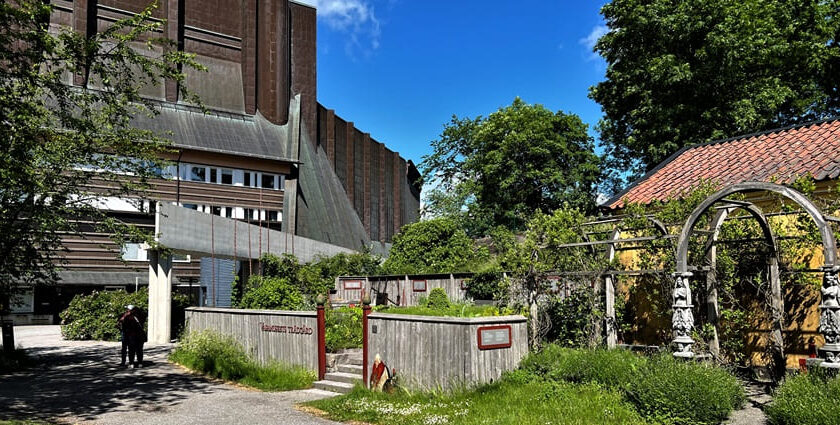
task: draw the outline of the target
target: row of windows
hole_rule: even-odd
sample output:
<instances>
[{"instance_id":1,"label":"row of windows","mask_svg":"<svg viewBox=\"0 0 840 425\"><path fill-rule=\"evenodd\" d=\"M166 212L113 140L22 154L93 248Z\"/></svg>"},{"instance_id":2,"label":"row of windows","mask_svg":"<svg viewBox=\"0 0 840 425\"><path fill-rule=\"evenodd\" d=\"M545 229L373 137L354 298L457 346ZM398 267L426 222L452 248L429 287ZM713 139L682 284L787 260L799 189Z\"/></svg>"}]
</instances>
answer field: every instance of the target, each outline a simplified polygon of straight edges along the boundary
<instances>
[{"instance_id":1,"label":"row of windows","mask_svg":"<svg viewBox=\"0 0 840 425\"><path fill-rule=\"evenodd\" d=\"M282 222L282 212L275 210L256 209L239 207L215 206L186 203L182 203L181 206L190 209L223 217L237 219L253 221L278 222Z\"/></svg>"},{"instance_id":2,"label":"row of windows","mask_svg":"<svg viewBox=\"0 0 840 425\"><path fill-rule=\"evenodd\" d=\"M285 176L277 174L246 170L217 167L196 164L184 163L180 163L180 169L175 165L170 165L160 173L163 178L174 179L177 175L180 180L210 183L235 186L261 188L275 190L283 190L285 183Z\"/></svg>"},{"instance_id":3,"label":"row of windows","mask_svg":"<svg viewBox=\"0 0 840 425\"><path fill-rule=\"evenodd\" d=\"M121 253L121 258L126 261L148 261L148 251L144 248L144 244L138 243L126 243L122 246ZM190 262L191 259L190 255L180 254L173 254L172 258L174 262Z\"/></svg>"}]
</instances>

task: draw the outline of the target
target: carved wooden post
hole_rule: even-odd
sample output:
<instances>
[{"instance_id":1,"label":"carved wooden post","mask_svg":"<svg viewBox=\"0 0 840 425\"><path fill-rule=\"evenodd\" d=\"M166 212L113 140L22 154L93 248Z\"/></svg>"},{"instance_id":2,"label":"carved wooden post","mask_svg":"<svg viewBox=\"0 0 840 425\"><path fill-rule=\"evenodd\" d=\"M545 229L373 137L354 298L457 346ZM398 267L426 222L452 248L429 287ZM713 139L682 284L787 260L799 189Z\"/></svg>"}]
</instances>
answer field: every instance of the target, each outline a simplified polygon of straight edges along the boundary
<instances>
[{"instance_id":1,"label":"carved wooden post","mask_svg":"<svg viewBox=\"0 0 840 425\"><path fill-rule=\"evenodd\" d=\"M778 258L774 250L769 258L768 263L771 293L771 315L772 319L771 342L771 353L773 365L774 380L780 380L785 376L786 370L786 361L784 351L784 304L780 280Z\"/></svg>"},{"instance_id":2,"label":"carved wooden post","mask_svg":"<svg viewBox=\"0 0 840 425\"><path fill-rule=\"evenodd\" d=\"M317 321L318 349L318 379L323 380L326 373L326 358L325 335L325 307L326 297L320 293L316 298Z\"/></svg>"},{"instance_id":3,"label":"carved wooden post","mask_svg":"<svg viewBox=\"0 0 840 425\"><path fill-rule=\"evenodd\" d=\"M821 367L832 368L836 369L840 368L840 303L838 299L840 296L840 283L837 276L838 266L824 266L824 272L823 285L821 289L821 294L822 302L820 306L821 315L820 317L819 332L823 334L826 343L822 348L824 356L824 360L820 365Z\"/></svg>"},{"instance_id":4,"label":"carved wooden post","mask_svg":"<svg viewBox=\"0 0 840 425\"><path fill-rule=\"evenodd\" d=\"M673 306L672 327L674 334L674 343L677 350L672 354L676 357L689 358L695 357L692 349L694 342L690 335L694 325L692 298L688 279L692 276L692 272L674 273L675 285L673 295Z\"/></svg>"},{"instance_id":5,"label":"carved wooden post","mask_svg":"<svg viewBox=\"0 0 840 425\"><path fill-rule=\"evenodd\" d=\"M362 373L363 377L363 381L366 388L370 388L369 383L368 369L369 349L369 336L368 316L371 312L371 300L369 295L362 297L363 311L363 369Z\"/></svg>"}]
</instances>

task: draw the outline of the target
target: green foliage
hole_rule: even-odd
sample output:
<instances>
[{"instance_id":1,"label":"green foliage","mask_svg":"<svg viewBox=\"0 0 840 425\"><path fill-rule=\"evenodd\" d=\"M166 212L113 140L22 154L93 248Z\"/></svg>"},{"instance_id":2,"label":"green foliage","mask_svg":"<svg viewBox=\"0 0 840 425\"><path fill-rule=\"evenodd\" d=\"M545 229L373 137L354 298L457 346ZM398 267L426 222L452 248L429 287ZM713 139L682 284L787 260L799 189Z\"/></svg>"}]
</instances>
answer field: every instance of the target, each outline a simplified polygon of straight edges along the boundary
<instances>
[{"instance_id":1,"label":"green foliage","mask_svg":"<svg viewBox=\"0 0 840 425\"><path fill-rule=\"evenodd\" d=\"M632 403L641 414L653 422L669 424L716 424L726 419L729 413L740 405L744 399L743 390L736 378L723 369L706 364L678 361L667 353L649 358L618 350L572 350L550 345L539 353L531 354L521 362L522 370L548 380L597 384L620 391L628 401Z\"/></svg>"},{"instance_id":2,"label":"green foliage","mask_svg":"<svg viewBox=\"0 0 840 425\"><path fill-rule=\"evenodd\" d=\"M156 4L126 19L115 21L91 37L68 26L50 26L53 4L38 0L21 0L0 3L0 82L0 205L0 279L0 300L4 300L20 285L55 283L62 260L61 240L68 234L80 234L79 219L92 224L97 231L112 234L118 243L129 239L155 243L152 235L106 214L91 199L111 196L126 199L144 199L149 180L158 173L165 161L160 159L167 148L168 140L153 132L135 128L136 119L146 119L159 113L154 100L141 96L141 89L172 81L190 103L200 102L185 89L182 67L205 69L193 60L194 56L172 47L172 41L160 36L167 23L151 17ZM78 76L81 84L67 85L68 76ZM99 181L96 193L89 193L93 178Z\"/></svg>"},{"instance_id":3,"label":"green foliage","mask_svg":"<svg viewBox=\"0 0 840 425\"><path fill-rule=\"evenodd\" d=\"M428 316L451 317L481 317L520 314L520 311L507 307L499 308L495 306L478 306L466 303L451 303L447 309L433 308L423 305L418 306L396 307L383 307L376 310L384 313Z\"/></svg>"},{"instance_id":4,"label":"green foliage","mask_svg":"<svg viewBox=\"0 0 840 425\"><path fill-rule=\"evenodd\" d=\"M341 421L360 421L365 423L414 425L445 424L475 425L482 424L561 425L641 425L646 423L617 392L594 385L583 385L535 380L517 381L517 375L508 375L499 382L468 390L448 392L423 392L419 393L399 392L395 394L374 393L358 387L348 395L306 403L328 413L330 419Z\"/></svg>"},{"instance_id":5,"label":"green foliage","mask_svg":"<svg viewBox=\"0 0 840 425\"><path fill-rule=\"evenodd\" d=\"M592 138L587 134L587 127L577 115L551 111L540 105L530 105L516 97L511 105L500 109L486 117L468 118L453 117L437 140L432 142L433 153L424 157L421 166L425 179L438 179L441 185L429 194L425 214L431 216L447 216L456 218L474 236L481 236L496 225L511 229L523 229L529 216L536 210L551 211L567 204L588 212L594 209L595 185L601 174L598 157L594 154Z\"/></svg>"},{"instance_id":6,"label":"green foliage","mask_svg":"<svg viewBox=\"0 0 840 425\"><path fill-rule=\"evenodd\" d=\"M363 343L362 320L363 309L359 307L340 307L338 308L329 308L325 309L325 338L326 350L333 353L343 349L354 348L361 348Z\"/></svg>"},{"instance_id":7,"label":"green foliage","mask_svg":"<svg viewBox=\"0 0 840 425\"><path fill-rule=\"evenodd\" d=\"M612 0L601 9L609 31L596 42L595 49L607 62L606 79L591 88L590 97L601 105L605 115L599 125L600 137L606 147L610 165L621 173L631 170L630 178L652 168L682 146L837 115L839 98L835 89L840 58L836 36L840 22L836 13L837 1L813 2L749 0L700 0L674 3L668 0Z\"/></svg>"},{"instance_id":8,"label":"green foliage","mask_svg":"<svg viewBox=\"0 0 840 425\"><path fill-rule=\"evenodd\" d=\"M778 387L771 402L765 409L770 424L777 425L811 425L834 424L840 423L840 412L837 408L837 400L840 400L840 378L823 376L820 374L810 373L806 375L797 375L788 377L782 385Z\"/></svg>"},{"instance_id":9,"label":"green foliage","mask_svg":"<svg viewBox=\"0 0 840 425\"><path fill-rule=\"evenodd\" d=\"M479 272L475 273L466 283L466 295L475 300L502 300L507 294L509 282L504 277L502 272L490 270L492 271Z\"/></svg>"},{"instance_id":10,"label":"green foliage","mask_svg":"<svg viewBox=\"0 0 840 425\"><path fill-rule=\"evenodd\" d=\"M595 297L591 287L585 285L575 287L568 296L561 297L557 296L552 297L545 309L551 325L544 338L547 341L570 347L583 347L590 344L592 335L595 331L593 324L603 319L603 312Z\"/></svg>"},{"instance_id":11,"label":"green foliage","mask_svg":"<svg viewBox=\"0 0 840 425\"><path fill-rule=\"evenodd\" d=\"M430 292L426 306L432 309L439 310L445 310L450 308L451 304L449 299L444 289L439 287L437 288L433 288Z\"/></svg>"},{"instance_id":12,"label":"green foliage","mask_svg":"<svg viewBox=\"0 0 840 425\"><path fill-rule=\"evenodd\" d=\"M239 343L229 336L222 335L210 330L188 334L180 340L179 344L170 355L170 360L193 370L218 378L239 383L266 391L283 391L310 387L316 378L314 371L297 366L289 366L274 362L267 364L261 364L251 357Z\"/></svg>"},{"instance_id":13,"label":"green foliage","mask_svg":"<svg viewBox=\"0 0 840 425\"><path fill-rule=\"evenodd\" d=\"M118 291L95 291L88 295L78 295L72 299L67 309L59 313L62 320L62 334L65 339L72 340L93 340L120 341L120 332L116 325L118 319L126 310L126 306L130 304L139 307L143 312L148 312L148 288L142 288L138 291L131 293L122 290ZM182 294L172 294L172 301L173 317L183 317L183 310L190 305L189 297Z\"/></svg>"},{"instance_id":14,"label":"green foliage","mask_svg":"<svg viewBox=\"0 0 840 425\"><path fill-rule=\"evenodd\" d=\"M295 256L288 254L277 255L265 254L261 257L261 275L251 276L246 285L236 284L233 297L235 306L242 308L299 309L312 305L317 295L326 295L334 286L335 277L342 276L374 275L379 273L381 259L367 252L349 254L341 253L331 257L318 257L310 263L301 264Z\"/></svg>"},{"instance_id":15,"label":"green foliage","mask_svg":"<svg viewBox=\"0 0 840 425\"><path fill-rule=\"evenodd\" d=\"M393 243L388 259L383 263L383 272L393 274L407 274L448 273L466 271L487 260L489 253L485 247L477 247L473 240L459 227L456 221L450 218L436 218L406 225L394 236Z\"/></svg>"},{"instance_id":16,"label":"green foliage","mask_svg":"<svg viewBox=\"0 0 840 425\"><path fill-rule=\"evenodd\" d=\"M249 280L249 286L237 305L239 308L255 309L300 310L304 305L304 297L299 286L293 281L285 277L252 276Z\"/></svg>"}]
</instances>

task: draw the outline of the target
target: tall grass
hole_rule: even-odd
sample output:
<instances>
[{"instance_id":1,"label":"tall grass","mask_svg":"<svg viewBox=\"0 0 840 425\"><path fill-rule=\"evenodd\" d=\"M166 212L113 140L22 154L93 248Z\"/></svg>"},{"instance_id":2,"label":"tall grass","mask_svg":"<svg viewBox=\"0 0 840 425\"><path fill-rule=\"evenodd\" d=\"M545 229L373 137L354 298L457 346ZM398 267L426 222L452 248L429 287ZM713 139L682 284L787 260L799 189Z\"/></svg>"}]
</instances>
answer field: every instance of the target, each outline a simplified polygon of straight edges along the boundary
<instances>
[{"instance_id":1,"label":"tall grass","mask_svg":"<svg viewBox=\"0 0 840 425\"><path fill-rule=\"evenodd\" d=\"M726 419L730 412L742 404L744 397L743 389L735 377L723 369L712 365L676 360L668 353L647 358L622 350L575 350L548 345L542 352L530 355L524 359L521 366L522 370L550 381L593 383L619 391L648 419L659 423L693 425L717 424Z\"/></svg>"},{"instance_id":2,"label":"tall grass","mask_svg":"<svg viewBox=\"0 0 840 425\"><path fill-rule=\"evenodd\" d=\"M310 387L316 378L315 372L302 367L285 365L277 362L262 364L251 357L239 343L232 338L209 330L193 332L182 337L179 345L170 355L170 360L193 370L218 378L239 383L266 391L279 391L306 388Z\"/></svg>"},{"instance_id":3,"label":"tall grass","mask_svg":"<svg viewBox=\"0 0 840 425\"><path fill-rule=\"evenodd\" d=\"M414 393L402 392L392 395L371 392L359 387L346 396L306 403L326 412L331 419L342 421L352 420L375 424L425 425L434 424L452 424L475 425L482 424L557 425L646 424L645 420L615 391L606 390L594 384L582 385L558 382L552 383L541 381L518 382L511 379L504 379L499 382L474 389L445 393Z\"/></svg>"},{"instance_id":4,"label":"tall grass","mask_svg":"<svg viewBox=\"0 0 840 425\"><path fill-rule=\"evenodd\" d=\"M809 425L840 424L840 409L838 405L840 401L840 377L828 377L820 373L811 373L804 375L789 376L782 385L778 387L770 404L766 407L765 411L771 424L780 425Z\"/></svg>"}]
</instances>

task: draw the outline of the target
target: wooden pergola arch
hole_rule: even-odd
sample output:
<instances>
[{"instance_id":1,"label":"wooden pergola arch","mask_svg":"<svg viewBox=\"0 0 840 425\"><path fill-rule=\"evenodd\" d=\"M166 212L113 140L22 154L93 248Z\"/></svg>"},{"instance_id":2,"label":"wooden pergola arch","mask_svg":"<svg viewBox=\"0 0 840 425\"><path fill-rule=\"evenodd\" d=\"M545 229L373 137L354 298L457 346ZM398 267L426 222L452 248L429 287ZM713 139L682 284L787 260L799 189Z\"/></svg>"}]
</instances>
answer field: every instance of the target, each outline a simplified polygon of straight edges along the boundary
<instances>
[{"instance_id":1,"label":"wooden pergola arch","mask_svg":"<svg viewBox=\"0 0 840 425\"><path fill-rule=\"evenodd\" d=\"M692 301L689 280L694 274L689 270L688 255L690 238L701 216L718 202L726 202L712 221L707 249L707 261L714 265L714 244L720 227L730 212L738 208L743 209L759 222L766 242L771 249L768 261L773 299L772 311L774 324L773 334L774 359L784 365L784 358L782 349L783 309L778 269L778 251L775 239L765 216L757 206L748 202L727 200L726 197L734 194L761 191L776 193L798 204L813 220L821 235L824 257L820 332L824 335L826 343L822 350L824 356L823 367L840 368L840 306L838 302L840 291L837 276L838 270L836 244L829 220L805 195L791 188L767 182L745 182L726 187L708 197L691 214L682 228L677 241L676 264L674 279L672 328L674 335L675 356L690 358L695 356L691 349L694 343L690 335L694 324L692 309ZM710 317L717 330L717 309L716 291L710 291L708 303ZM714 288L714 267L707 276L707 284ZM718 348L715 340L710 348L714 353Z\"/></svg>"}]
</instances>

